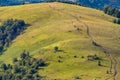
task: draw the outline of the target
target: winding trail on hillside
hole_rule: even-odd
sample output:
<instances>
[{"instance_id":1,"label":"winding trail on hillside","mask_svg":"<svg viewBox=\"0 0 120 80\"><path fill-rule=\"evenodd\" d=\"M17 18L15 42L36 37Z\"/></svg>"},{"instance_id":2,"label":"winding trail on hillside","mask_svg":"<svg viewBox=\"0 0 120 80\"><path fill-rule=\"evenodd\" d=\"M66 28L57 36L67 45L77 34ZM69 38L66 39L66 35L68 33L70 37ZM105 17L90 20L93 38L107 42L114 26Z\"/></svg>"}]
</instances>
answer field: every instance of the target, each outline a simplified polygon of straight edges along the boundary
<instances>
[{"instance_id":1,"label":"winding trail on hillside","mask_svg":"<svg viewBox=\"0 0 120 80\"><path fill-rule=\"evenodd\" d=\"M98 46L95 47L98 47L102 49L108 59L109 59L110 63L110 71L109 69L110 74L112 75L104 80L110 80L111 79L116 80L118 73L118 67L117 69L118 65L119 61L118 63L119 60L112 55L108 49L104 46L98 43L97 42L92 36L91 32L90 34L90 29L88 25L87 26L86 22L80 21L79 18L72 14L68 12L64 11L61 9L57 9L57 7L51 4L49 4L49 7L57 11L68 15L74 18L74 20L75 18L77 22L78 20L78 22L83 24L86 28L86 32L92 43L94 43ZM72 21L72 25L75 26L73 23Z\"/></svg>"}]
</instances>

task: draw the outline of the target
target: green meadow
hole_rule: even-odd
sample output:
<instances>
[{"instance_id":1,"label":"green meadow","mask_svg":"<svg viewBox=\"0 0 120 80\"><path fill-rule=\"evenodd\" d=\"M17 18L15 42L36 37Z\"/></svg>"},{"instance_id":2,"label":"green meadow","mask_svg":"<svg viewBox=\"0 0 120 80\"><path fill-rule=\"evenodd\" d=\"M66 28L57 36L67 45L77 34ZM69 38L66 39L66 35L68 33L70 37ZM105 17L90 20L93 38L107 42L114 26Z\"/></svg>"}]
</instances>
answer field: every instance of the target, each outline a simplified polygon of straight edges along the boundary
<instances>
[{"instance_id":1,"label":"green meadow","mask_svg":"<svg viewBox=\"0 0 120 80\"><path fill-rule=\"evenodd\" d=\"M25 5L17 6L12 6L0 7L0 23L5 20L11 18L16 19L20 19L24 20L27 24L31 25L12 42L12 43L0 57L0 62L11 63L12 63L13 58L19 57L21 53L25 50L30 52L31 55L37 58L41 58L45 60L48 65L42 68L39 72L40 75L45 76L44 80L78 80L76 79L75 78L76 76L82 79L77 79L79 80L119 80L120 78L120 25L113 23L113 21L115 18L107 15L102 11L86 7L61 3L54 2L54 3L29 4ZM87 59L88 54L89 55L96 55L101 58L101 64L104 66L98 66L98 60L91 61ZM59 46L58 47L61 51L57 52L53 51L55 46ZM109 74L105 73L111 69L111 73ZM100 45L100 46L92 44L95 42ZM112 69L111 67L112 64Z\"/></svg>"}]
</instances>

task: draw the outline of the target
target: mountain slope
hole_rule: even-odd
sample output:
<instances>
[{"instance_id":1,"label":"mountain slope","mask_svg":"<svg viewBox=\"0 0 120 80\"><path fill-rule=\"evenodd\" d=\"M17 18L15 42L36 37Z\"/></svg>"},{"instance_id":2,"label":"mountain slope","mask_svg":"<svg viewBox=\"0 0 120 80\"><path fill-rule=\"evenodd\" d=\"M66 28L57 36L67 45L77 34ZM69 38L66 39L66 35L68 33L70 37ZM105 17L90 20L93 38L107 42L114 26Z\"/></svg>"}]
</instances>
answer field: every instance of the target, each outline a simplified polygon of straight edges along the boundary
<instances>
[{"instance_id":1,"label":"mountain slope","mask_svg":"<svg viewBox=\"0 0 120 80\"><path fill-rule=\"evenodd\" d=\"M45 59L48 64L49 65L45 67L41 70L39 72L42 76L46 76L45 80L49 80L58 79L62 80L66 79L68 80L72 80L77 76L78 76L84 80L91 80L96 78L98 80L103 80L107 79L112 80L118 80L120 79L119 75L120 71L119 66L120 68L120 62L119 64L120 58L120 44L120 35L119 37L120 31L120 25L118 25L111 22L114 20L114 17L109 16L105 14L101 11L85 7L72 5L60 3L44 3L42 4L34 4L18 6L8 7L1 7L0 10L0 17L1 21L6 20L4 19L12 18L25 20L25 22L31 25L31 26L26 29L24 33L19 36L14 40L12 44L0 57L0 61L3 62L7 63L11 63L13 58L18 57L23 50L26 50L30 52L33 56L37 58L41 58ZM95 55L95 54L101 58L102 59L101 61L103 66L98 66L98 60L93 61L89 61L87 58L88 55ZM61 51L56 53L54 51L54 46L58 46ZM109 74L106 74L107 70L113 72ZM83 58L80 57L85 57Z\"/></svg>"}]
</instances>

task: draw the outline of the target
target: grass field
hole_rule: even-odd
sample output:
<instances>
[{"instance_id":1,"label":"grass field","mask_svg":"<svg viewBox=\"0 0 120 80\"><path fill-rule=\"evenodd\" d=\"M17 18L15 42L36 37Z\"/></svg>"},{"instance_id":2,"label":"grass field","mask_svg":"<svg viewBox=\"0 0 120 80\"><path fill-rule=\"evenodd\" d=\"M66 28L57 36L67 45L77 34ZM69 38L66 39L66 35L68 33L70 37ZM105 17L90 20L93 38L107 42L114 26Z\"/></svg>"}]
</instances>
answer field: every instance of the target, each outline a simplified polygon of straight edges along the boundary
<instances>
[{"instance_id":1,"label":"grass field","mask_svg":"<svg viewBox=\"0 0 120 80\"><path fill-rule=\"evenodd\" d=\"M0 20L1 22L9 18L20 19L25 20L26 23L31 25L26 29L26 30L13 41L11 45L0 57L0 61L3 62L8 63L12 63L12 59L19 56L23 50L26 50L30 52L34 57L41 58L45 59L48 64L48 65L38 72L43 76L46 76L44 80L74 80L75 76L79 76L81 79L79 80L119 80L120 78L120 45L120 25L112 23L114 19L114 17L109 16L103 13L102 11L85 7L67 4L59 3L54 2L56 3L51 3L33 4L17 6L0 7ZM95 55L95 54L101 58L102 60L102 65L104 66L98 66L98 61L88 61L87 58L88 55ZM55 53L54 50L54 46L58 46L58 48L63 51ZM107 69L112 71L112 73L110 74L106 74ZM95 42L101 46L96 46L91 43ZM77 55L77 58L73 57ZM60 60L62 62L57 62ZM84 56L84 58L80 57Z\"/></svg>"}]
</instances>

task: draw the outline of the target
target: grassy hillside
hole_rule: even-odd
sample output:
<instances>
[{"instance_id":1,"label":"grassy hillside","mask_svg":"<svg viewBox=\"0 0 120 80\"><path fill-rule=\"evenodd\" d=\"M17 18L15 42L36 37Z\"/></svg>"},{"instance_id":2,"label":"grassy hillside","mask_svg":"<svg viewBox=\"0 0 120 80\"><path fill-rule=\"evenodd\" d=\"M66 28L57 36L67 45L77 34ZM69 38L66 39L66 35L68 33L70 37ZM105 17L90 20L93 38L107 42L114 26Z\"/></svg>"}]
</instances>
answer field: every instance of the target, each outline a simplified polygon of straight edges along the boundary
<instances>
[{"instance_id":1,"label":"grassy hillside","mask_svg":"<svg viewBox=\"0 0 120 80\"><path fill-rule=\"evenodd\" d=\"M119 80L120 78L119 74L120 72L120 68L119 70L120 64L120 31L120 25L118 25L111 22L115 19L114 18L105 14L101 11L89 8L78 6L60 3L43 3L41 4L34 4L18 6L6 7L0 7L0 20L1 22L9 18L12 18L25 20L26 23L31 25L19 36L14 40L12 44L0 57L0 61L3 62L7 63L11 63L13 58L18 57L23 50L26 50L30 52L33 56L37 58L41 58L45 59L48 64L49 65L45 67L41 70L39 72L42 76L46 76L45 80L51 80L55 79L62 80L74 80L75 76L79 76L82 80L115 80ZM101 58L101 62L103 66L98 66L98 61L91 61L87 60L87 56L90 55L95 55L95 54ZM58 48L63 51L55 53L54 50L54 46L58 46ZM106 74L107 70L112 72L110 74ZM84 56L84 58L80 57Z\"/></svg>"}]
</instances>

